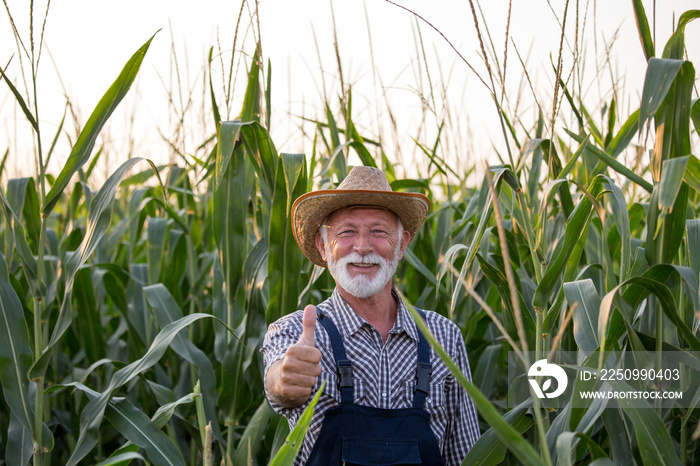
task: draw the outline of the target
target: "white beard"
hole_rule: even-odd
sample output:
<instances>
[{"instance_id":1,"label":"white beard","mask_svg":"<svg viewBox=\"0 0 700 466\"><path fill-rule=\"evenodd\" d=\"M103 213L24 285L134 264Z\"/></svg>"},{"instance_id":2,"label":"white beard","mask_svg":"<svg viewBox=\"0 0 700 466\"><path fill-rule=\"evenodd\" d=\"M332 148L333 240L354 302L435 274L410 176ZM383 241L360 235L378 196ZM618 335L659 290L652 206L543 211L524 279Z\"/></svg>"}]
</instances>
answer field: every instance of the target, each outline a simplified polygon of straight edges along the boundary
<instances>
[{"instance_id":1,"label":"white beard","mask_svg":"<svg viewBox=\"0 0 700 466\"><path fill-rule=\"evenodd\" d=\"M375 253L366 255L362 255L355 251L351 253L339 260L335 260L327 242L326 241L325 247L327 259L328 269L338 285L353 296L363 299L373 296L380 292L390 281L397 270L399 253L401 244L397 243L394 253L394 260L387 260ZM375 264L379 265L379 269L372 278L362 274L352 277L348 270L348 265L352 263Z\"/></svg>"}]
</instances>

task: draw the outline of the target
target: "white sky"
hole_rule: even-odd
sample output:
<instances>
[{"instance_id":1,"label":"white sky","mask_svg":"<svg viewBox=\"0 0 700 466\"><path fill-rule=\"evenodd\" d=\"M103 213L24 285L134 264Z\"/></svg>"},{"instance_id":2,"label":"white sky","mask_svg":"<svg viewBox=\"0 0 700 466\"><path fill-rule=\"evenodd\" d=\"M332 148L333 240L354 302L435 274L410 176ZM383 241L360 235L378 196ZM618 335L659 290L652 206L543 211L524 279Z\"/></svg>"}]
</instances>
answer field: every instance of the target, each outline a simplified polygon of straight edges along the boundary
<instances>
[{"instance_id":1,"label":"white sky","mask_svg":"<svg viewBox=\"0 0 700 466\"><path fill-rule=\"evenodd\" d=\"M405 11L382 0L260 0L259 15L264 59L272 61L272 136L279 152L311 152L311 140L300 137L300 130L314 131L298 117L322 117L324 85L331 104L338 106L339 82L334 47L334 21L345 83L353 85L353 116L363 136L384 139L387 154L407 169L426 165L411 138L432 146L439 121L449 119L449 134L444 135L443 155L457 170L478 165L481 160L496 160L496 150L505 155L496 112L486 87L441 36ZM201 157L195 148L214 130L205 82L207 54L212 45L224 51L222 58L227 69L240 2L207 0L122 0L118 2L99 0L52 1L50 6L40 67L38 96L44 150L49 146L62 115L67 94L82 125L132 53L158 30L132 91L113 116L103 135L106 145L105 174L123 162L130 153L163 162L173 157L159 131L183 150ZM630 0L593 1L579 0L579 35L583 34L586 60L582 76L575 76L586 92L592 114L600 114L600 94L609 102L613 89L617 92L622 120L638 107L646 64L639 41ZM507 74L508 106L530 126L537 115L515 46L522 56L540 104L550 117L553 81L550 60L557 59L564 0L514 0L511 16ZM420 14L444 34L469 64L486 80L468 0L404 0L400 3ZM5 84L0 82L0 153L10 150L7 170L11 176L30 176L36 173L29 127ZM699 6L697 0L658 0L655 22L658 57L680 13ZM482 0L481 5L490 34L502 67L508 2L503 0ZM24 92L17 52L6 12L0 13L0 63L4 66L14 56L7 73ZM255 4L246 5L238 37L236 56L255 50L249 12ZM23 40L28 44L28 0L6 0ZM564 56L564 77L572 70L576 3L571 1ZM687 26L686 43L697 69L700 62L700 21ZM57 146L49 171L57 174L71 147L64 136ZM235 102L229 118L236 118L245 87L244 78L236 79ZM394 135L386 124L387 107L391 108L398 126ZM223 86L219 59L213 64L217 93ZM35 2L35 22L41 21L46 5L46 0ZM184 128L178 128L176 119L184 106L192 99L184 118ZM423 41L429 76L417 43L419 30ZM72 121L63 128L74 141L78 130ZM609 44L612 67L601 66ZM424 96L434 111L425 113L420 97ZM652 23L652 1L643 1ZM181 83L177 85L173 63L176 58ZM569 124L565 104L560 123ZM436 90L431 96L429 81Z\"/></svg>"}]
</instances>

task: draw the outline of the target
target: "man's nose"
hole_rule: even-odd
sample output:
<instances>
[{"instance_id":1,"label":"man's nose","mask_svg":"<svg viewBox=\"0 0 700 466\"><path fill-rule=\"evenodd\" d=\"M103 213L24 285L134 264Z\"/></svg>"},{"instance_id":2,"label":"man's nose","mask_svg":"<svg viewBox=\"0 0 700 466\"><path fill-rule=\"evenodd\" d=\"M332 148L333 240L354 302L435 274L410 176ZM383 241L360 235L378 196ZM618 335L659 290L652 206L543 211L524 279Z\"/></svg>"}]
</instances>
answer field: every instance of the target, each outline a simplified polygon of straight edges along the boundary
<instances>
[{"instance_id":1,"label":"man's nose","mask_svg":"<svg viewBox=\"0 0 700 466\"><path fill-rule=\"evenodd\" d=\"M354 250L360 254L366 255L372 251L372 247L369 233L365 231L360 231L357 237L357 239L354 245Z\"/></svg>"}]
</instances>

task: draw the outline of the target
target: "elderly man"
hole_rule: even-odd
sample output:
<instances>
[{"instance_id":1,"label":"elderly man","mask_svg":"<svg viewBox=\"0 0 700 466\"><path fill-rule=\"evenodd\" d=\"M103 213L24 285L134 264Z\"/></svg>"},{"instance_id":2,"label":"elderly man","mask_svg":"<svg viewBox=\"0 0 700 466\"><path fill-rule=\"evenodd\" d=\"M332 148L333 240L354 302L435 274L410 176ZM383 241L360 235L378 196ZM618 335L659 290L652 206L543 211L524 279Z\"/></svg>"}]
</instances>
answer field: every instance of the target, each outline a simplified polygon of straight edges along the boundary
<instances>
[{"instance_id":1,"label":"elderly man","mask_svg":"<svg viewBox=\"0 0 700 466\"><path fill-rule=\"evenodd\" d=\"M390 464L459 465L479 436L475 407L448 369L432 351L393 287L392 278L409 242L428 214L430 202L423 194L393 192L381 170L368 167L355 167L337 189L310 192L297 199L292 209L292 223L296 240L306 257L314 263L328 268L336 283L333 295L317 307L310 305L269 325L262 350L265 362L265 389L272 407L294 425L323 380L327 381L295 464L319 465ZM470 372L463 338L456 324L436 313L420 311L431 332L469 378Z\"/></svg>"}]
</instances>

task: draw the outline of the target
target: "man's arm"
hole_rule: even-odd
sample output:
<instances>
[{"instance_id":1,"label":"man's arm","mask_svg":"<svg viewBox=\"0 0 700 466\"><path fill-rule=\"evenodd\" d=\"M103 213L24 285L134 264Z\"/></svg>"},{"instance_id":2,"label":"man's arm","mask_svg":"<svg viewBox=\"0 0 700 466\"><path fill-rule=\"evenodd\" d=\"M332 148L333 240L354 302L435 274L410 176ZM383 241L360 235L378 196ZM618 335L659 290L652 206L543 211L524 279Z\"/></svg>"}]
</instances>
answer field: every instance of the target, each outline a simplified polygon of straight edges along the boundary
<instances>
[{"instance_id":1,"label":"man's arm","mask_svg":"<svg viewBox=\"0 0 700 466\"><path fill-rule=\"evenodd\" d=\"M269 367L265 376L265 386L267 394L271 401L285 408L297 408L303 405L311 395L317 376L321 374L321 353L315 345L315 336L316 310L315 306L309 305L304 309L302 334L299 340L288 348L283 358L273 362Z\"/></svg>"}]
</instances>

